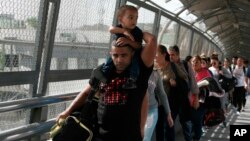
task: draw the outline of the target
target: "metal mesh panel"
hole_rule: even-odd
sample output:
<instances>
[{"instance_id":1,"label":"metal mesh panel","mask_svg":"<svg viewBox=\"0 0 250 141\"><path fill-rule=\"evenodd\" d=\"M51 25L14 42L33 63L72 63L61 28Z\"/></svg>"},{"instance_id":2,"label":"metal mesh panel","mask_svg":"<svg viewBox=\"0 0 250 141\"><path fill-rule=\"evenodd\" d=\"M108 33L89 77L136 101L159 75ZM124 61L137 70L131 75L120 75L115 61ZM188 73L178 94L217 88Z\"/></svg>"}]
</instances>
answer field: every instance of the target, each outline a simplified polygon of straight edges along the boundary
<instances>
[{"instance_id":1,"label":"metal mesh panel","mask_svg":"<svg viewBox=\"0 0 250 141\"><path fill-rule=\"evenodd\" d=\"M4 51L3 44L0 44L0 72L3 72L3 70L5 66L5 53L2 51Z\"/></svg>"},{"instance_id":2,"label":"metal mesh panel","mask_svg":"<svg viewBox=\"0 0 250 141\"><path fill-rule=\"evenodd\" d=\"M47 92L46 92L47 94L45 95L52 95L65 94L69 93L78 92L82 91L84 87L88 84L88 80L76 80L74 81L70 81L54 82L50 82L48 85Z\"/></svg>"},{"instance_id":3,"label":"metal mesh panel","mask_svg":"<svg viewBox=\"0 0 250 141\"><path fill-rule=\"evenodd\" d=\"M201 54L201 49L202 45L203 41L202 43L203 39L202 36L198 35L200 34L194 33L193 40L193 44L192 51L193 55L194 53L197 54Z\"/></svg>"},{"instance_id":4,"label":"metal mesh panel","mask_svg":"<svg viewBox=\"0 0 250 141\"><path fill-rule=\"evenodd\" d=\"M151 33L153 33L153 26L155 17L155 13L144 8L140 8L138 12L139 12L138 23L138 27L142 28L141 29L141 30Z\"/></svg>"},{"instance_id":5,"label":"metal mesh panel","mask_svg":"<svg viewBox=\"0 0 250 141\"><path fill-rule=\"evenodd\" d=\"M25 109L20 110L14 111L2 113L0 115L0 132L6 130L28 124L29 119L30 115L30 110L28 109L29 110Z\"/></svg>"},{"instance_id":6,"label":"metal mesh panel","mask_svg":"<svg viewBox=\"0 0 250 141\"><path fill-rule=\"evenodd\" d=\"M32 87L31 86L31 85L26 84L28 85L20 85L8 86L0 87L0 102L6 101L10 101L14 100L23 99L31 98L31 93L29 92Z\"/></svg>"},{"instance_id":7,"label":"metal mesh panel","mask_svg":"<svg viewBox=\"0 0 250 141\"><path fill-rule=\"evenodd\" d=\"M58 70L77 69L90 69L95 67L99 64L100 64L98 60L107 58L106 57L109 49L109 43L101 43L103 44L98 44L98 48L95 44L89 45L85 44L73 45L65 45L59 46L61 45L56 44L54 49L53 52L53 56L50 69L53 70Z\"/></svg>"},{"instance_id":8,"label":"metal mesh panel","mask_svg":"<svg viewBox=\"0 0 250 141\"><path fill-rule=\"evenodd\" d=\"M55 40L55 44L53 52L51 65L50 69L53 70L78 69L93 68L98 65L98 60L106 58L108 51L110 47L109 40L110 42L110 34L108 31L109 26L111 26L114 14L115 6L114 1L110 0L84 0L86 1L78 0L62 0L60 6L59 17L56 32Z\"/></svg>"},{"instance_id":9,"label":"metal mesh panel","mask_svg":"<svg viewBox=\"0 0 250 141\"><path fill-rule=\"evenodd\" d=\"M47 91L47 95L53 95L64 94L69 93L78 92L82 91L84 87L88 84L88 80L75 80L77 81L73 81L57 82L49 83ZM48 108L48 119L54 118L55 117L60 113L64 111L69 105L72 102L70 101L68 102L66 102L57 104L49 105Z\"/></svg>"},{"instance_id":10,"label":"metal mesh panel","mask_svg":"<svg viewBox=\"0 0 250 141\"><path fill-rule=\"evenodd\" d=\"M203 42L203 46L200 48L202 48L201 53L208 53L209 48L209 44L208 40L204 39Z\"/></svg>"},{"instance_id":11,"label":"metal mesh panel","mask_svg":"<svg viewBox=\"0 0 250 141\"><path fill-rule=\"evenodd\" d=\"M190 37L191 33L191 30L188 29L183 26L180 27L179 39L179 43L176 45L179 45L180 49L180 54L182 58L184 58L188 55L189 55L190 46L191 36Z\"/></svg>"},{"instance_id":12,"label":"metal mesh panel","mask_svg":"<svg viewBox=\"0 0 250 141\"><path fill-rule=\"evenodd\" d=\"M172 46L174 43L176 35L176 30L175 26L176 28L177 23L173 21L170 22L170 20L163 16L161 16L160 24L159 39L159 43L167 46Z\"/></svg>"},{"instance_id":13,"label":"metal mesh panel","mask_svg":"<svg viewBox=\"0 0 250 141\"><path fill-rule=\"evenodd\" d=\"M53 104L48 106L48 113L47 118L49 119L54 118L59 114L65 110L70 104L72 101L68 101L68 102L59 103L57 104Z\"/></svg>"},{"instance_id":14,"label":"metal mesh panel","mask_svg":"<svg viewBox=\"0 0 250 141\"><path fill-rule=\"evenodd\" d=\"M143 31L150 32L148 33L153 33L153 26L155 17L155 13L142 7L140 7L130 2L126 3L129 5L133 5L137 7L139 7L138 14L137 26Z\"/></svg>"},{"instance_id":15,"label":"metal mesh panel","mask_svg":"<svg viewBox=\"0 0 250 141\"><path fill-rule=\"evenodd\" d=\"M57 104L53 104L48 106L48 114L47 118L50 119L55 118L59 114L65 110L70 104L72 101L68 101L68 102L59 103Z\"/></svg>"},{"instance_id":16,"label":"metal mesh panel","mask_svg":"<svg viewBox=\"0 0 250 141\"><path fill-rule=\"evenodd\" d=\"M34 47L35 46L34 42L35 42L37 28L38 26L38 15L40 0L1 0L0 7L1 11L0 12L0 72L19 71L27 71L34 70L36 56L34 55L36 51Z\"/></svg>"}]
</instances>

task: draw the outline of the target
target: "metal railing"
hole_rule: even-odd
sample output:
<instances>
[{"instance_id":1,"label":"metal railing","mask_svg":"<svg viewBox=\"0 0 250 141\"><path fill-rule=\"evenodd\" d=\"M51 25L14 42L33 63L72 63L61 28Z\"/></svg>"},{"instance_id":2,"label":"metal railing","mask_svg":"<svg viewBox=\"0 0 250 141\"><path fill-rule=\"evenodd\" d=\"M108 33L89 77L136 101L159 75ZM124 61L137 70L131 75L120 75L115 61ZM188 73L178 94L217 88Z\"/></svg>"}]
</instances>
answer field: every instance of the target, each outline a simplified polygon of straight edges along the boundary
<instances>
[{"instance_id":1,"label":"metal railing","mask_svg":"<svg viewBox=\"0 0 250 141\"><path fill-rule=\"evenodd\" d=\"M45 106L52 104L73 100L78 93L70 93L68 94L49 96L39 97L27 99L13 101L3 102L0 103L0 114L4 114L2 113L21 109L28 109L37 108ZM22 126L8 130L1 132L0 133L0 139L1 141L5 141L20 140L29 138L34 136L43 134L49 131L51 127L55 124L55 119L49 119L49 120L42 122L38 123L38 122L27 125ZM47 135L44 139L44 140L49 139Z\"/></svg>"}]
</instances>

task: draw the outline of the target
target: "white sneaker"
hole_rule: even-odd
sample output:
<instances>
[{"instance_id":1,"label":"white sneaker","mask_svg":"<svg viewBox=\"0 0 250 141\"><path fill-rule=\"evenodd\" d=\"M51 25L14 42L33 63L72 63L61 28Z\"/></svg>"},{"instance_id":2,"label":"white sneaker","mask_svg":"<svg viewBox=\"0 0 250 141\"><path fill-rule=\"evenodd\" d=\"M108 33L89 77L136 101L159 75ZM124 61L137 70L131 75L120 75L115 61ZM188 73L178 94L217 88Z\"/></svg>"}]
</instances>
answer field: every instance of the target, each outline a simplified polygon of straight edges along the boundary
<instances>
[{"instance_id":1,"label":"white sneaker","mask_svg":"<svg viewBox=\"0 0 250 141\"><path fill-rule=\"evenodd\" d=\"M237 110L236 115L240 115L240 112L238 111Z\"/></svg>"}]
</instances>

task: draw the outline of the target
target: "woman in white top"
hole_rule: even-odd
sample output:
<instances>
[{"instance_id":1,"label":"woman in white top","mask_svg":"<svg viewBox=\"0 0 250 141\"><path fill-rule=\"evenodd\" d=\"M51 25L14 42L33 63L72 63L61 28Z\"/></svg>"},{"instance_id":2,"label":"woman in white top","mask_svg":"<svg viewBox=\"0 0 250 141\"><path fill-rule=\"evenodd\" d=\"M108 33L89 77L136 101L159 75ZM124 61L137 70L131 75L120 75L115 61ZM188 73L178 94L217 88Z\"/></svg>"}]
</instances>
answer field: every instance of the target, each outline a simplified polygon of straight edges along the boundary
<instances>
[{"instance_id":1,"label":"woman in white top","mask_svg":"<svg viewBox=\"0 0 250 141\"><path fill-rule=\"evenodd\" d=\"M243 65L243 60L244 62L243 58L239 57L238 56L237 63L237 64L234 70L233 71L233 75L237 80L237 85L235 87L233 95L233 100L234 98L233 104L237 109L237 113L235 114L239 115L242 109L246 91L244 87L245 85L245 74L243 68L244 70Z\"/></svg>"}]
</instances>

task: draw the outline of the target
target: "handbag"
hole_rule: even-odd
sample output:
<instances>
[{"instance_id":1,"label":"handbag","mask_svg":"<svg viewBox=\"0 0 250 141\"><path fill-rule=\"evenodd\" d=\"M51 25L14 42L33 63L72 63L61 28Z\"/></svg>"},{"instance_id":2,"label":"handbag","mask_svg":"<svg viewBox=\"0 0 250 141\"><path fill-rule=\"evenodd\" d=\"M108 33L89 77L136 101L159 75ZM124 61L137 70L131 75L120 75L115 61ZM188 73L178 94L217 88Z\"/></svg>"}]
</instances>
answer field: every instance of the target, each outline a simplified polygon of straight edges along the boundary
<instances>
[{"instance_id":1,"label":"handbag","mask_svg":"<svg viewBox=\"0 0 250 141\"><path fill-rule=\"evenodd\" d=\"M222 109L216 108L210 108L212 109L208 109L205 114L204 119L204 125L208 126L209 127L215 126L223 122L224 120L225 122L225 118L224 111Z\"/></svg>"},{"instance_id":2,"label":"handbag","mask_svg":"<svg viewBox=\"0 0 250 141\"><path fill-rule=\"evenodd\" d=\"M99 80L96 79L96 82L94 82L89 95L82 109L80 110L78 109L65 119L60 119L58 124L57 122L53 127L52 127L50 132L50 136L52 139L52 141L67 141L71 140L76 141L92 141L96 135L98 130L97 117L97 112L96 112L98 105L98 98L94 96L97 93L99 85Z\"/></svg>"},{"instance_id":3,"label":"handbag","mask_svg":"<svg viewBox=\"0 0 250 141\"><path fill-rule=\"evenodd\" d=\"M227 92L233 89L237 84L237 79L234 77L230 78L224 77L226 76L221 76L221 80L220 78L219 82L221 86L225 91L226 92Z\"/></svg>"}]
</instances>

